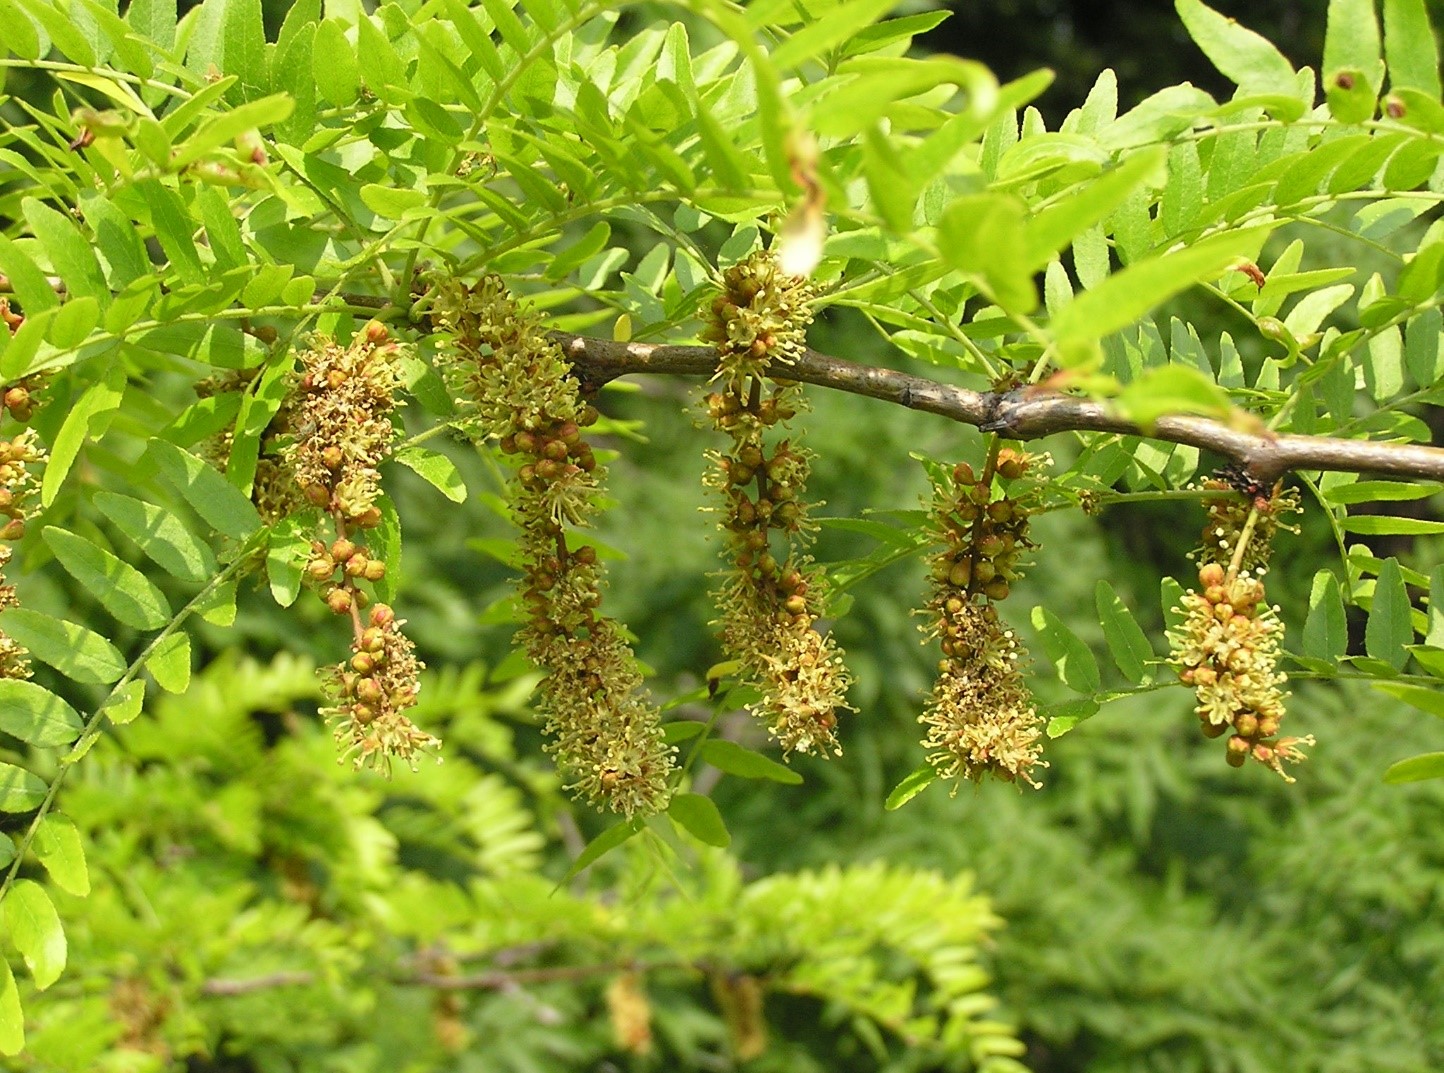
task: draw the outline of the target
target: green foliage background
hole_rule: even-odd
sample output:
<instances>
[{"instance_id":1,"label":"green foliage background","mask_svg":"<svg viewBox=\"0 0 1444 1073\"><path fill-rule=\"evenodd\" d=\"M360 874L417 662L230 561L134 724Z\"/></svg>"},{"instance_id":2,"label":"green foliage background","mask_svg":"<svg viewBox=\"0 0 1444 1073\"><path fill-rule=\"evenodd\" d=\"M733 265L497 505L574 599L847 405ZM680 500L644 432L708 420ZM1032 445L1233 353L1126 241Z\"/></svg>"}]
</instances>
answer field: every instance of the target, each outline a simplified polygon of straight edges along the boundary
<instances>
[{"instance_id":1,"label":"green foliage background","mask_svg":"<svg viewBox=\"0 0 1444 1073\"><path fill-rule=\"evenodd\" d=\"M513 1070L598 1069L914 1070L1027 1067L1036 1070L1429 1070L1444 1064L1444 930L1438 926L1440 781L1385 787L1381 773L1401 757L1444 748L1444 729L1371 688L1372 664L1295 685L1292 718L1321 739L1297 786L1223 767L1217 746L1199 740L1186 691L1140 692L1051 744L1046 790L932 788L896 812L882 808L888 791L919 764L915 720L934 658L915 631L924 582L913 558L868 578L835 625L859 680L840 761L794 760L802 786L733 778L703 767L691 788L716 800L732 839L722 851L659 824L574 879L569 862L609 821L572 810L544 759L527 700L535 675L508 652L510 571L494 557L511 537L492 456L443 443L473 496L457 507L398 465L386 478L407 538L401 610L431 670L417 720L447 740L446 762L384 781L335 766L313 669L343 657L346 644L314 598L282 610L262 584L241 586L234 624L194 626L195 681L96 739L60 796L85 845L89 895L70 894L52 866L50 891L69 940L66 973L44 991L18 970L27 1044L8 1067L29 1070ZM700 672L716 659L703 592L717 552L703 519L695 392L670 380L605 393L616 459L601 539L619 550L608 603L635 632L659 695L685 697L676 717L706 715ZM1031 606L1046 606L1103 655L1093 585L1107 577L1154 639L1162 635L1158 577L1183 573L1200 519L1196 504L1166 501L1040 518L1038 563L1008 605L1021 633ZM981 434L916 414L816 391L805 438L821 458L812 486L836 517L918 508L926 476L907 456L979 457ZM95 486L123 489L134 448L188 404L192 351L125 352L149 390L94 439L48 516L143 567L177 607L195 590L142 562L87 506ZM1222 286L1172 301L1144 330L1115 335L1107 356L1188 350L1171 316L1209 342L1233 332L1251 381L1284 357L1224 302ZM1423 245L1435 210L1369 244L1349 235L1367 225L1340 208L1326 237L1312 224L1279 229L1258 259L1271 266L1297 236L1308 238L1303 270L1343 264L1397 283L1400 253ZM1299 637L1315 573L1344 537L1337 517L1311 500L1299 534L1283 536L1269 590ZM34 536L17 559L25 608L83 622L104 621L101 599L57 567ZM879 339L875 309L829 308L812 331L817 348L879 365L904 362ZM1422 396L1405 405L1374 391L1349 396L1372 433L1426 437L1438 380L1401 378ZM11 63L5 116L16 125L40 111L55 142L73 107L39 71ZM616 1040L618 979L642 978L654 1020L652 1054L630 1054ZM570 303L573 326L655 310L647 285L603 274L600 304ZM619 211L610 240L635 278L658 235L655 218ZM1438 536L1393 535L1371 547L1420 571L1417 593L1440 563ZM279 225L260 244L318 272L336 251ZM764 982L768 1044L751 1058L756 1027L725 1000L752 978ZM340 216L406 211L315 170L307 181L345 200ZM0 216L16 236L31 183L7 156ZM831 564L871 553L869 539L825 526L817 555ZM1358 657L1376 562L1346 574ZM60 759L15 738L4 758L51 780ZM87 712L99 694L42 669L41 681ZM435 165L434 161L369 159L368 183ZM1150 460L1180 483L1200 462L1165 446ZM1044 702L1071 697L1039 655L1035 683ZM628 14L622 38L676 12L645 4ZM765 749L758 731L729 712L723 735ZM54 441L71 407L43 410L40 429ZM1352 302L1328 323L1340 334L1364 324ZM61 382L72 402L100 378L90 371ZM939 372L975 384L977 371L959 357ZM535 288L551 285L519 254L517 275ZM350 311L308 310L333 329L350 323ZM12 132L0 142L22 160L36 147ZM130 653L139 637L112 626L111 640ZM0 2L11 19L49 5ZM192 211L215 211L215 188L204 188ZM690 20L699 53L716 32ZM715 220L703 240L717 246L731 229ZM1437 314L1437 288L1409 316ZM391 5L392 30L418 6ZM1050 444L1064 470L1077 448ZM26 861L22 879L46 881L47 872ZM360 131L392 149L382 124ZM586 232L562 227L560 250ZM1148 490L1139 470L1122 487ZM600 49L595 24L579 40Z\"/></svg>"}]
</instances>

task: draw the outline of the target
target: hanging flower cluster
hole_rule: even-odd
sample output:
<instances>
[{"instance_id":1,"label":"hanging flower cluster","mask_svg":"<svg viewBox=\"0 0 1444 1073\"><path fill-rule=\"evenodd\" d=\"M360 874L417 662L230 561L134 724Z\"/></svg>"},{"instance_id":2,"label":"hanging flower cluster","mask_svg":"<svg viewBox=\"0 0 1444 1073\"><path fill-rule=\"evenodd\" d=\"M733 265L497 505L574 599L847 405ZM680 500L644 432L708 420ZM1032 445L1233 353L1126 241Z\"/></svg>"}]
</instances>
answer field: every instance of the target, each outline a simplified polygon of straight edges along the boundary
<instances>
[{"instance_id":1,"label":"hanging flower cluster","mask_svg":"<svg viewBox=\"0 0 1444 1073\"><path fill-rule=\"evenodd\" d=\"M330 670L329 688L336 701L322 712L334 725L336 738L342 749L341 760L351 758L357 767L370 765L382 770L392 756L414 766L418 753L439 744L436 739L418 728L404 713L417 703L422 665L415 656L413 643L401 632L402 623L389 605L378 603L369 609L366 626L353 644L351 660Z\"/></svg>"},{"instance_id":2,"label":"hanging flower cluster","mask_svg":"<svg viewBox=\"0 0 1444 1073\"><path fill-rule=\"evenodd\" d=\"M341 750L341 759L388 773L393 758L414 767L419 753L439 743L415 725L404 712L417 703L421 665L393 610L386 604L371 605L363 623L362 613L372 601L362 584L383 580L387 567L358 540L361 531L381 523L379 465L391 452L396 433L391 417L400 385L397 363L398 349L385 326L373 321L346 346L324 339L299 356L300 374L296 393L283 406L273 427L283 443L262 493L258 472L257 496L272 509L294 513L296 489L310 505L325 510L333 540L314 539L303 576L334 614L351 618L353 652L349 660L327 670L325 679L331 703L322 709Z\"/></svg>"},{"instance_id":3,"label":"hanging flower cluster","mask_svg":"<svg viewBox=\"0 0 1444 1073\"><path fill-rule=\"evenodd\" d=\"M938 666L938 677L920 721L926 725L929 761L941 776L980 780L984 775L1039 786L1032 772L1041 761L1041 722L1019 671L1025 654L1013 631L999 619L996 604L1009 595L1011 583L1019 576L1021 555L1034 546L1027 536L1028 519L1038 506L1038 489L1030 483L1008 488L1043 459L1003 447L991 459L980 478L968 463L957 464L947 482L935 482L931 521L943 547L932 559L932 588L927 607L930 619L924 631L940 640L943 657Z\"/></svg>"},{"instance_id":4,"label":"hanging flower cluster","mask_svg":"<svg viewBox=\"0 0 1444 1073\"><path fill-rule=\"evenodd\" d=\"M752 709L766 721L786 752L840 752L835 733L838 708L844 708L850 678L833 637L815 628L824 606L824 578L805 551L811 531L804 494L811 456L790 439L771 440L770 431L795 416L804 403L799 386L786 378L786 367L803 353L813 290L805 279L784 273L770 253L758 251L727 271L703 338L718 345L718 389L705 398L709 419L733 441L727 451L712 453L707 483L719 493L728 567L717 593L722 644L763 697Z\"/></svg>"},{"instance_id":5,"label":"hanging flower cluster","mask_svg":"<svg viewBox=\"0 0 1444 1073\"><path fill-rule=\"evenodd\" d=\"M597 410L582 399L580 389L559 349L548 341L537 317L521 309L499 278L487 276L470 288L452 281L441 285L435 298L432 317L451 338L442 359L443 374L463 409L463 424L476 439L494 438L518 466L511 494L513 516L519 527L520 596L525 618L517 637L532 660L548 672L541 686L541 705L553 741L549 746L572 787L590 801L630 816L658 812L667 805L674 752L662 741L660 712L643 693L634 655L619 624L600 614L603 574L593 545L567 539L567 528L587 525L597 509L602 470L581 431L598 420Z\"/></svg>"},{"instance_id":6,"label":"hanging flower cluster","mask_svg":"<svg viewBox=\"0 0 1444 1073\"><path fill-rule=\"evenodd\" d=\"M0 440L0 514L5 520L0 526L0 611L19 605L15 588L4 580L4 571L13 557L13 549L9 543L23 538L30 509L30 501L40 485L32 467L46 457L33 432L27 429L8 440ZM0 630L0 678L29 678L31 673L28 650Z\"/></svg>"},{"instance_id":7,"label":"hanging flower cluster","mask_svg":"<svg viewBox=\"0 0 1444 1073\"><path fill-rule=\"evenodd\" d=\"M1231 732L1225 757L1236 768L1252 757L1292 783L1283 763L1305 760L1301 747L1314 745L1313 736L1277 738L1284 713L1286 675L1278 670L1283 625L1275 609L1267 604L1263 578L1274 534L1284 525L1280 516L1298 510L1297 495L1275 489L1272 495L1254 494L1249 502L1234 496L1211 498L1206 505L1208 515L1200 551L1199 588L1187 590L1177 611L1184 619L1169 632L1171 659L1182 681L1194 688L1202 732L1212 739ZM1232 482L1209 480L1202 486L1213 491L1232 486Z\"/></svg>"},{"instance_id":8,"label":"hanging flower cluster","mask_svg":"<svg viewBox=\"0 0 1444 1073\"><path fill-rule=\"evenodd\" d=\"M5 519L0 525L0 611L17 606L18 600L14 586L5 582L4 571L13 557L13 550L9 543L23 538L29 512L29 501L40 485L31 467L47 458L33 432L27 429L8 440L0 440L0 516ZM40 384L39 377L27 377L7 386L0 387L0 409L22 425L29 424L37 404L33 392ZM28 650L0 629L0 678L30 678L31 672ZM0 295L0 331L13 336L24 323L24 316L11 310L8 299Z\"/></svg>"},{"instance_id":9,"label":"hanging flower cluster","mask_svg":"<svg viewBox=\"0 0 1444 1073\"><path fill-rule=\"evenodd\" d=\"M374 321L346 348L326 339L303 355L299 390L285 416L284 428L293 438L282 454L297 485L310 503L353 525L369 529L380 522L378 465L390 454L397 433L391 419L401 385L397 349L385 326Z\"/></svg>"}]
</instances>

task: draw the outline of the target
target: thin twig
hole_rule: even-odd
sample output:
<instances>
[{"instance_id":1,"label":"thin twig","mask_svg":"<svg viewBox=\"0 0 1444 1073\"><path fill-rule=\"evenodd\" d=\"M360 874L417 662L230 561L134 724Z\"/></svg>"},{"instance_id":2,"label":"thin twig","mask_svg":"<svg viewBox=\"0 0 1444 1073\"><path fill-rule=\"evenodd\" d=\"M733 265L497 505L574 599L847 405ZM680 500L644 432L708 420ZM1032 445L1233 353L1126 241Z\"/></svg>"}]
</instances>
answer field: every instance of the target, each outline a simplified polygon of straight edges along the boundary
<instances>
[{"instance_id":1,"label":"thin twig","mask_svg":"<svg viewBox=\"0 0 1444 1073\"><path fill-rule=\"evenodd\" d=\"M297 970L295 971L280 971L260 976L241 978L215 978L204 981L201 987L201 994L213 997L232 997L275 988L306 985L315 981L315 974L309 971Z\"/></svg>"}]
</instances>

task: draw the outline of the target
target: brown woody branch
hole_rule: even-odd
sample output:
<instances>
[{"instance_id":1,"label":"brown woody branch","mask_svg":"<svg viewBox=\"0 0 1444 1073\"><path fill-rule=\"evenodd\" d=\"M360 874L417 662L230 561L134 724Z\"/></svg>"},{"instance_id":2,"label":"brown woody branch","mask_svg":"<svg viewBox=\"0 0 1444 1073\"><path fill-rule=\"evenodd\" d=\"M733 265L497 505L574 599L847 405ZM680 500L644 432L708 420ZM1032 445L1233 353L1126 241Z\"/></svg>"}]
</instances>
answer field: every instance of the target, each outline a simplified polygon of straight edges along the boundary
<instances>
[{"instance_id":1,"label":"brown woody branch","mask_svg":"<svg viewBox=\"0 0 1444 1073\"><path fill-rule=\"evenodd\" d=\"M628 961L596 964L496 970L466 974L453 974L427 970L417 970L394 978L392 982L402 986L415 986L447 991L472 990L507 991L524 986L576 981L628 971L693 970L699 967L685 962L666 961L653 963ZM201 994L210 997L235 997L264 990L309 985L318 982L317 974L304 970L278 972L251 977L208 979L201 984Z\"/></svg>"},{"instance_id":2,"label":"brown woody branch","mask_svg":"<svg viewBox=\"0 0 1444 1073\"><path fill-rule=\"evenodd\" d=\"M1289 471L1328 470L1444 480L1444 449L1418 445L1242 430L1219 420L1195 416L1162 417L1149 430L1114 414L1106 404L1033 387L1004 392L977 392L890 369L865 365L810 350L785 373L790 379L873 398L945 417L1010 439L1031 440L1066 431L1088 431L1140 436L1206 449L1241 464L1255 480L1268 485ZM585 383L596 387L618 377L636 374L666 374L709 377L716 371L716 351L711 347L617 342L566 333L552 335Z\"/></svg>"}]
</instances>

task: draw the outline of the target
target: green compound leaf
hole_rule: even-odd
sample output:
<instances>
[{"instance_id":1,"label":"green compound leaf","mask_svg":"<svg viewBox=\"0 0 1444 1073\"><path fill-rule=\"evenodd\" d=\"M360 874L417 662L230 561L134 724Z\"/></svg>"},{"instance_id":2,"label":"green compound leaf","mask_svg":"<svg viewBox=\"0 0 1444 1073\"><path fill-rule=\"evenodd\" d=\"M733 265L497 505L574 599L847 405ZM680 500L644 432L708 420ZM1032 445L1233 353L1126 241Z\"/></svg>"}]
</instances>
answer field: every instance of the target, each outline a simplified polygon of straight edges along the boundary
<instances>
[{"instance_id":1,"label":"green compound leaf","mask_svg":"<svg viewBox=\"0 0 1444 1073\"><path fill-rule=\"evenodd\" d=\"M1321 570L1313 578L1309 600L1309 611L1305 623L1302 638L1303 653L1309 657L1333 661L1346 654L1348 642L1345 608L1339 581L1331 571Z\"/></svg>"},{"instance_id":2,"label":"green compound leaf","mask_svg":"<svg viewBox=\"0 0 1444 1073\"><path fill-rule=\"evenodd\" d=\"M726 849L731 840L725 824L715 804L710 798L695 793L682 793L674 796L667 811L673 821L705 844Z\"/></svg>"},{"instance_id":3,"label":"green compound leaf","mask_svg":"<svg viewBox=\"0 0 1444 1073\"><path fill-rule=\"evenodd\" d=\"M1053 663L1061 681L1076 692L1090 694L1097 692L1101 686L1100 672L1095 658L1088 646L1071 631L1056 614L1041 606L1033 608L1031 620L1045 652Z\"/></svg>"},{"instance_id":4,"label":"green compound leaf","mask_svg":"<svg viewBox=\"0 0 1444 1073\"><path fill-rule=\"evenodd\" d=\"M395 453L392 459L410 469L452 501L459 504L465 501L467 492L465 484L451 459L440 453L421 447L409 447Z\"/></svg>"},{"instance_id":5,"label":"green compound leaf","mask_svg":"<svg viewBox=\"0 0 1444 1073\"><path fill-rule=\"evenodd\" d=\"M171 619L171 610L162 592L140 572L96 544L65 529L49 526L42 530L42 537L64 569L120 622L142 630L159 629Z\"/></svg>"},{"instance_id":6,"label":"green compound leaf","mask_svg":"<svg viewBox=\"0 0 1444 1073\"><path fill-rule=\"evenodd\" d=\"M64 421L55 437L42 481L41 502L48 507L54 500L87 438L102 432L120 406L125 391L126 375L123 364L117 362L99 381L93 384L67 412Z\"/></svg>"},{"instance_id":7,"label":"green compound leaf","mask_svg":"<svg viewBox=\"0 0 1444 1073\"><path fill-rule=\"evenodd\" d=\"M1175 251L1135 262L1079 295L1060 312L1053 324L1063 366L1085 365L1095 354L1094 342L1136 322L1156 306L1196 283L1216 279L1240 260L1255 259L1271 227L1266 225L1220 233Z\"/></svg>"},{"instance_id":8,"label":"green compound leaf","mask_svg":"<svg viewBox=\"0 0 1444 1073\"><path fill-rule=\"evenodd\" d=\"M1371 110L1373 93L1379 86L1382 72L1380 35L1375 0L1329 0L1326 24L1323 61L1323 76L1327 84L1333 83L1337 74L1347 71L1356 72L1362 76L1369 93ZM1358 121L1340 116L1335 112L1335 116L1344 122Z\"/></svg>"},{"instance_id":9,"label":"green compound leaf","mask_svg":"<svg viewBox=\"0 0 1444 1073\"><path fill-rule=\"evenodd\" d=\"M82 626L25 608L11 608L0 615L0 627L39 660L77 681L104 684L113 683L125 673L125 661L120 652L105 638Z\"/></svg>"},{"instance_id":10,"label":"green compound leaf","mask_svg":"<svg viewBox=\"0 0 1444 1073\"><path fill-rule=\"evenodd\" d=\"M1437 482L1401 482L1377 480L1365 480L1329 488L1322 493L1322 498L1328 503L1334 505L1350 505L1368 502L1391 501L1405 501L1426 498L1444 490L1444 486Z\"/></svg>"},{"instance_id":11,"label":"green compound leaf","mask_svg":"<svg viewBox=\"0 0 1444 1073\"><path fill-rule=\"evenodd\" d=\"M145 685L142 680L133 679L117 689L104 705L102 710L108 719L115 725L124 725L134 720L141 712L145 698Z\"/></svg>"},{"instance_id":12,"label":"green compound leaf","mask_svg":"<svg viewBox=\"0 0 1444 1073\"><path fill-rule=\"evenodd\" d=\"M1412 643L1414 637L1411 621L1411 606L1400 566L1395 558L1389 557L1380 568L1365 633L1365 649L1369 656L1383 661L1396 671L1402 670L1410 655L1405 646Z\"/></svg>"},{"instance_id":13,"label":"green compound leaf","mask_svg":"<svg viewBox=\"0 0 1444 1073\"><path fill-rule=\"evenodd\" d=\"M108 304L111 296L91 243L69 217L32 198L25 198L20 205L30 229L49 256L53 267L64 283L70 295L90 297L102 305Z\"/></svg>"},{"instance_id":14,"label":"green compound leaf","mask_svg":"<svg viewBox=\"0 0 1444 1073\"><path fill-rule=\"evenodd\" d=\"M44 798L48 788L46 783L37 776L22 768L8 763L0 762L0 812L27 812L37 807Z\"/></svg>"},{"instance_id":15,"label":"green compound leaf","mask_svg":"<svg viewBox=\"0 0 1444 1073\"><path fill-rule=\"evenodd\" d=\"M38 989L45 990L58 979L66 964L67 946L63 928L50 897L38 883L23 879L16 881L0 906L3 911L4 923L12 941L21 954L34 979Z\"/></svg>"},{"instance_id":16,"label":"green compound leaf","mask_svg":"<svg viewBox=\"0 0 1444 1073\"><path fill-rule=\"evenodd\" d=\"M1430 21L1425 0L1384 0L1384 43L1391 89L1410 88L1417 89L1437 101L1441 94L1438 47Z\"/></svg>"},{"instance_id":17,"label":"green compound leaf","mask_svg":"<svg viewBox=\"0 0 1444 1073\"><path fill-rule=\"evenodd\" d=\"M154 678L157 684L166 691L173 694L183 694L189 686L191 671L191 648L189 635L181 631L170 635L158 644L146 659L145 668Z\"/></svg>"},{"instance_id":18,"label":"green compound leaf","mask_svg":"<svg viewBox=\"0 0 1444 1073\"><path fill-rule=\"evenodd\" d=\"M924 764L905 777L891 792L886 799L885 806L886 810L896 810L911 800L939 778L937 771L929 764Z\"/></svg>"},{"instance_id":19,"label":"green compound leaf","mask_svg":"<svg viewBox=\"0 0 1444 1073\"><path fill-rule=\"evenodd\" d=\"M15 980L7 960L0 957L0 1054L11 1056L18 1054L25 1046L24 1017Z\"/></svg>"},{"instance_id":20,"label":"green compound leaf","mask_svg":"<svg viewBox=\"0 0 1444 1073\"><path fill-rule=\"evenodd\" d=\"M1397 784L1444 777L1444 752L1435 752L1413 756L1392 765L1384 772L1383 781L1392 784Z\"/></svg>"},{"instance_id":21,"label":"green compound leaf","mask_svg":"<svg viewBox=\"0 0 1444 1073\"><path fill-rule=\"evenodd\" d=\"M1274 93L1295 97L1298 91L1297 80L1292 66L1273 44L1260 35L1210 8L1199 0L1176 0L1175 8L1190 36L1218 70L1242 89L1250 93Z\"/></svg>"},{"instance_id":22,"label":"green compound leaf","mask_svg":"<svg viewBox=\"0 0 1444 1073\"><path fill-rule=\"evenodd\" d=\"M0 679L0 730L33 745L52 748L71 744L79 735L84 724L77 712L64 700L33 682L19 679Z\"/></svg>"},{"instance_id":23,"label":"green compound leaf","mask_svg":"<svg viewBox=\"0 0 1444 1073\"><path fill-rule=\"evenodd\" d=\"M1127 680L1135 684L1143 682L1150 676L1147 664L1155 655L1152 645L1132 614L1106 580L1100 580L1095 589L1095 601L1105 638L1116 665Z\"/></svg>"},{"instance_id":24,"label":"green compound leaf","mask_svg":"<svg viewBox=\"0 0 1444 1073\"><path fill-rule=\"evenodd\" d=\"M94 502L110 521L150 559L172 576L188 582L203 583L218 573L219 567L211 549L200 537L190 531L172 512L127 496L104 491L96 493Z\"/></svg>"},{"instance_id":25,"label":"green compound leaf","mask_svg":"<svg viewBox=\"0 0 1444 1073\"><path fill-rule=\"evenodd\" d=\"M1444 717L1444 691L1401 683L1391 682L1376 682L1371 684L1375 690L1389 695L1417 709L1439 717Z\"/></svg>"},{"instance_id":26,"label":"green compound leaf","mask_svg":"<svg viewBox=\"0 0 1444 1073\"><path fill-rule=\"evenodd\" d=\"M1161 186L1166 179L1166 149L1154 147L1130 156L1116 167L1079 186L1071 193L1027 220L1023 227L1029 265L1036 271L1085 231L1106 218L1147 181Z\"/></svg>"},{"instance_id":27,"label":"green compound leaf","mask_svg":"<svg viewBox=\"0 0 1444 1073\"><path fill-rule=\"evenodd\" d=\"M644 821L638 818L617 824L605 830L590 841L568 870L562 882L566 883L607 853L629 840L644 828Z\"/></svg>"},{"instance_id":28,"label":"green compound leaf","mask_svg":"<svg viewBox=\"0 0 1444 1073\"><path fill-rule=\"evenodd\" d=\"M82 897L88 895L90 888L88 869L79 832L74 822L63 814L51 812L40 821L31 848L56 885L69 893Z\"/></svg>"},{"instance_id":29,"label":"green compound leaf","mask_svg":"<svg viewBox=\"0 0 1444 1073\"><path fill-rule=\"evenodd\" d=\"M245 539L261 526L261 519L249 499L205 461L166 441L152 440L146 456L153 459L164 476L204 520L224 535L237 539Z\"/></svg>"},{"instance_id":30,"label":"green compound leaf","mask_svg":"<svg viewBox=\"0 0 1444 1073\"><path fill-rule=\"evenodd\" d=\"M785 784L795 785L803 783L803 777L799 773L756 752L730 741L714 739L703 744L700 754L702 759L725 773L742 777L767 779Z\"/></svg>"},{"instance_id":31,"label":"green compound leaf","mask_svg":"<svg viewBox=\"0 0 1444 1073\"><path fill-rule=\"evenodd\" d=\"M1083 722L1097 714L1101 706L1093 697L1079 697L1046 706L1039 710L1039 714L1046 722L1046 733L1050 739L1061 737Z\"/></svg>"},{"instance_id":32,"label":"green compound leaf","mask_svg":"<svg viewBox=\"0 0 1444 1073\"><path fill-rule=\"evenodd\" d=\"M1115 400L1116 409L1120 414L1146 430L1162 417L1180 414L1200 414L1226 420L1233 408L1227 393L1199 370L1177 364L1170 364L1147 370L1137 379L1127 384Z\"/></svg>"},{"instance_id":33,"label":"green compound leaf","mask_svg":"<svg viewBox=\"0 0 1444 1073\"><path fill-rule=\"evenodd\" d=\"M777 69L785 69L816 57L832 47L847 44L859 31L871 26L897 5L889 0L844 0L815 21L805 26L770 51L769 60Z\"/></svg>"}]
</instances>

